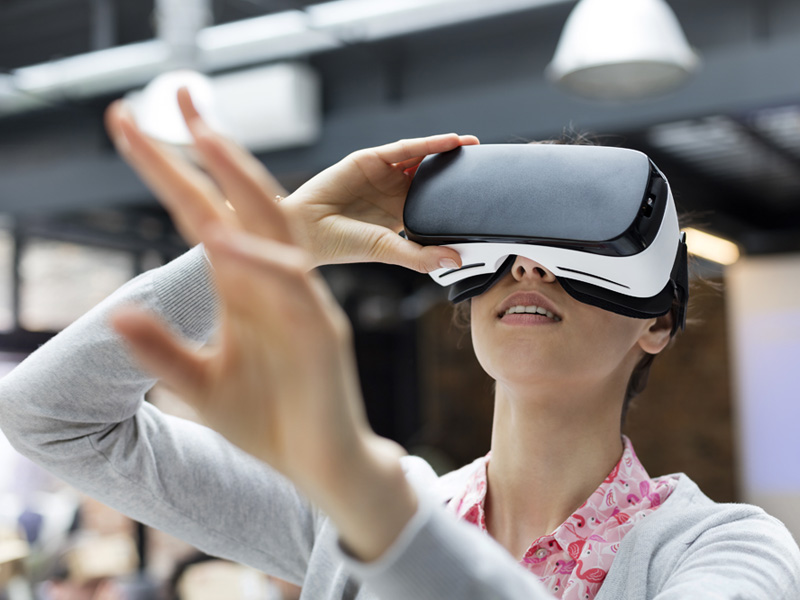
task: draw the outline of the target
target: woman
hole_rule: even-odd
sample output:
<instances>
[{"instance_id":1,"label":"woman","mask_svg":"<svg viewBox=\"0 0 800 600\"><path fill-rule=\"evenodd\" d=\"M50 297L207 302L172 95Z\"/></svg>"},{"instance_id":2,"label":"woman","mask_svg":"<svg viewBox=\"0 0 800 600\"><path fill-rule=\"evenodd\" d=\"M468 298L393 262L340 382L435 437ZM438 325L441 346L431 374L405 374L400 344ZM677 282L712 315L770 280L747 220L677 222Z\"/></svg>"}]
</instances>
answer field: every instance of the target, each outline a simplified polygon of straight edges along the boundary
<instances>
[{"instance_id":1,"label":"woman","mask_svg":"<svg viewBox=\"0 0 800 600\"><path fill-rule=\"evenodd\" d=\"M346 319L311 267L327 262L384 261L425 272L461 264L459 254L445 247L420 247L400 238L402 206L415 168L424 156L478 141L454 134L401 142L355 153L314 178L288 197L252 157L207 129L182 91L181 106L209 178L142 135L120 104L108 110L108 128L118 148L166 206L187 241L205 243L173 263L134 280L40 350L0 384L0 425L18 448L71 483L137 519L175 534L208 553L248 564L303 587L304 598L795 598L800 590L800 552L783 526L755 507L713 504L684 474L651 481L620 434L619 417L629 375L644 353L659 353L670 340L671 316L633 320L577 301L565 293L551 273L530 259L518 258L507 276L471 302L473 341L482 366L497 380L491 455L439 480L427 464L370 431L361 404ZM155 379L141 372L138 363L176 389L216 432L163 415L141 399ZM531 327L503 322L503 309L510 302L545 304L560 320ZM221 319L217 348L197 351L189 345L206 340L218 315ZM609 494L626 497L604 510ZM234 205L235 213L224 208L223 197Z\"/></svg>"}]
</instances>

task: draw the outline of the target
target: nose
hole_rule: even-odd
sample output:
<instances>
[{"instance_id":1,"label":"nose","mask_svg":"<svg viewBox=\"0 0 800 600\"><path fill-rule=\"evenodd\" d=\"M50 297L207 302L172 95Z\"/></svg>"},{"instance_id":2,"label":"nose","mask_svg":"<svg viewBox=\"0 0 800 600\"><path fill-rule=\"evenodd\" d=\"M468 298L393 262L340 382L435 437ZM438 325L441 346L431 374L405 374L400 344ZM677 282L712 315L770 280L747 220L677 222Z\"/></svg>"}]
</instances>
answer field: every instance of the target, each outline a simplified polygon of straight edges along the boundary
<instances>
[{"instance_id":1,"label":"nose","mask_svg":"<svg viewBox=\"0 0 800 600\"><path fill-rule=\"evenodd\" d=\"M525 257L517 256L512 266L511 272L513 277L518 281L523 281L530 278L534 278L539 279L543 282L548 283L552 283L556 281L555 275L538 263Z\"/></svg>"}]
</instances>

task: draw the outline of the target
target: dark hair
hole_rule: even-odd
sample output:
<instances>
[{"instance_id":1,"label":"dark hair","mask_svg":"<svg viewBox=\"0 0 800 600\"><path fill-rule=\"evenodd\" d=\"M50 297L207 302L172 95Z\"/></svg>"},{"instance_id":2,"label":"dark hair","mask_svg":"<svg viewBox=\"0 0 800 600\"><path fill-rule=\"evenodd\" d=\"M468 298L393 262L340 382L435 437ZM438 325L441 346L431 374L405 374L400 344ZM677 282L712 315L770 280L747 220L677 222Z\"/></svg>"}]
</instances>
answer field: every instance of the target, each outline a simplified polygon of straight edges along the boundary
<instances>
[{"instance_id":1,"label":"dark hair","mask_svg":"<svg viewBox=\"0 0 800 600\"><path fill-rule=\"evenodd\" d=\"M628 382L621 412L621 425L624 426L628 411L632 402L640 393L644 391L648 381L651 367L656 356L656 354L645 353L633 370ZM675 323L680 313L680 301L675 297L669 312L672 318L672 322ZM671 335L671 341L675 336L679 328L673 327Z\"/></svg>"}]
</instances>

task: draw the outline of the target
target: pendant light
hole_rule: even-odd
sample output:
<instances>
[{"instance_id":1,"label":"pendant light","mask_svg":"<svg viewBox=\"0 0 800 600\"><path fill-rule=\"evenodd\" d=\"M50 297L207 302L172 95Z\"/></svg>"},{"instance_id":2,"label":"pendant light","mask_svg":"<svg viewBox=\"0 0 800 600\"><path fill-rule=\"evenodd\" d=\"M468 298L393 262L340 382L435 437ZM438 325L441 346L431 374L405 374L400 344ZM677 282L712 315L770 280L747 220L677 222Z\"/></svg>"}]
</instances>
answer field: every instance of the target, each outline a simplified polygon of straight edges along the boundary
<instances>
[{"instance_id":1,"label":"pendant light","mask_svg":"<svg viewBox=\"0 0 800 600\"><path fill-rule=\"evenodd\" d=\"M699 65L699 59L688 43L675 15L664 0L580 0L569 15L551 63L547 67L546 75L564 89L586 98L609 100L630 100L663 94L680 86Z\"/></svg>"},{"instance_id":2,"label":"pendant light","mask_svg":"<svg viewBox=\"0 0 800 600\"><path fill-rule=\"evenodd\" d=\"M138 126L143 132L157 140L176 146L190 146L193 142L192 137L183 119L177 100L177 93L180 88L186 87L190 93L195 107L210 127L218 132L226 130L219 121L215 104L215 94L212 82L206 75L190 69L177 69L162 74L153 79L143 90L126 95L126 100L135 117Z\"/></svg>"}]
</instances>

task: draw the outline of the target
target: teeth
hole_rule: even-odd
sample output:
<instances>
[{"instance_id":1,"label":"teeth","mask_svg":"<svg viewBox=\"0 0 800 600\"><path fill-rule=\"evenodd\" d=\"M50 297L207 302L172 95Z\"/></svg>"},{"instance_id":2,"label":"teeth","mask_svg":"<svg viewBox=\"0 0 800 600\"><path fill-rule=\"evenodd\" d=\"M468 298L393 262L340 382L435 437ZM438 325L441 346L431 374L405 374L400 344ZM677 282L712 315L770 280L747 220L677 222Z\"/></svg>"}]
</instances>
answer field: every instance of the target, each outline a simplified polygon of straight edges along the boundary
<instances>
[{"instance_id":1,"label":"teeth","mask_svg":"<svg viewBox=\"0 0 800 600\"><path fill-rule=\"evenodd\" d=\"M561 320L560 317L555 316L551 311L549 311L542 307L534 306L515 305L506 310L504 314L538 314L543 315L557 322Z\"/></svg>"}]
</instances>

